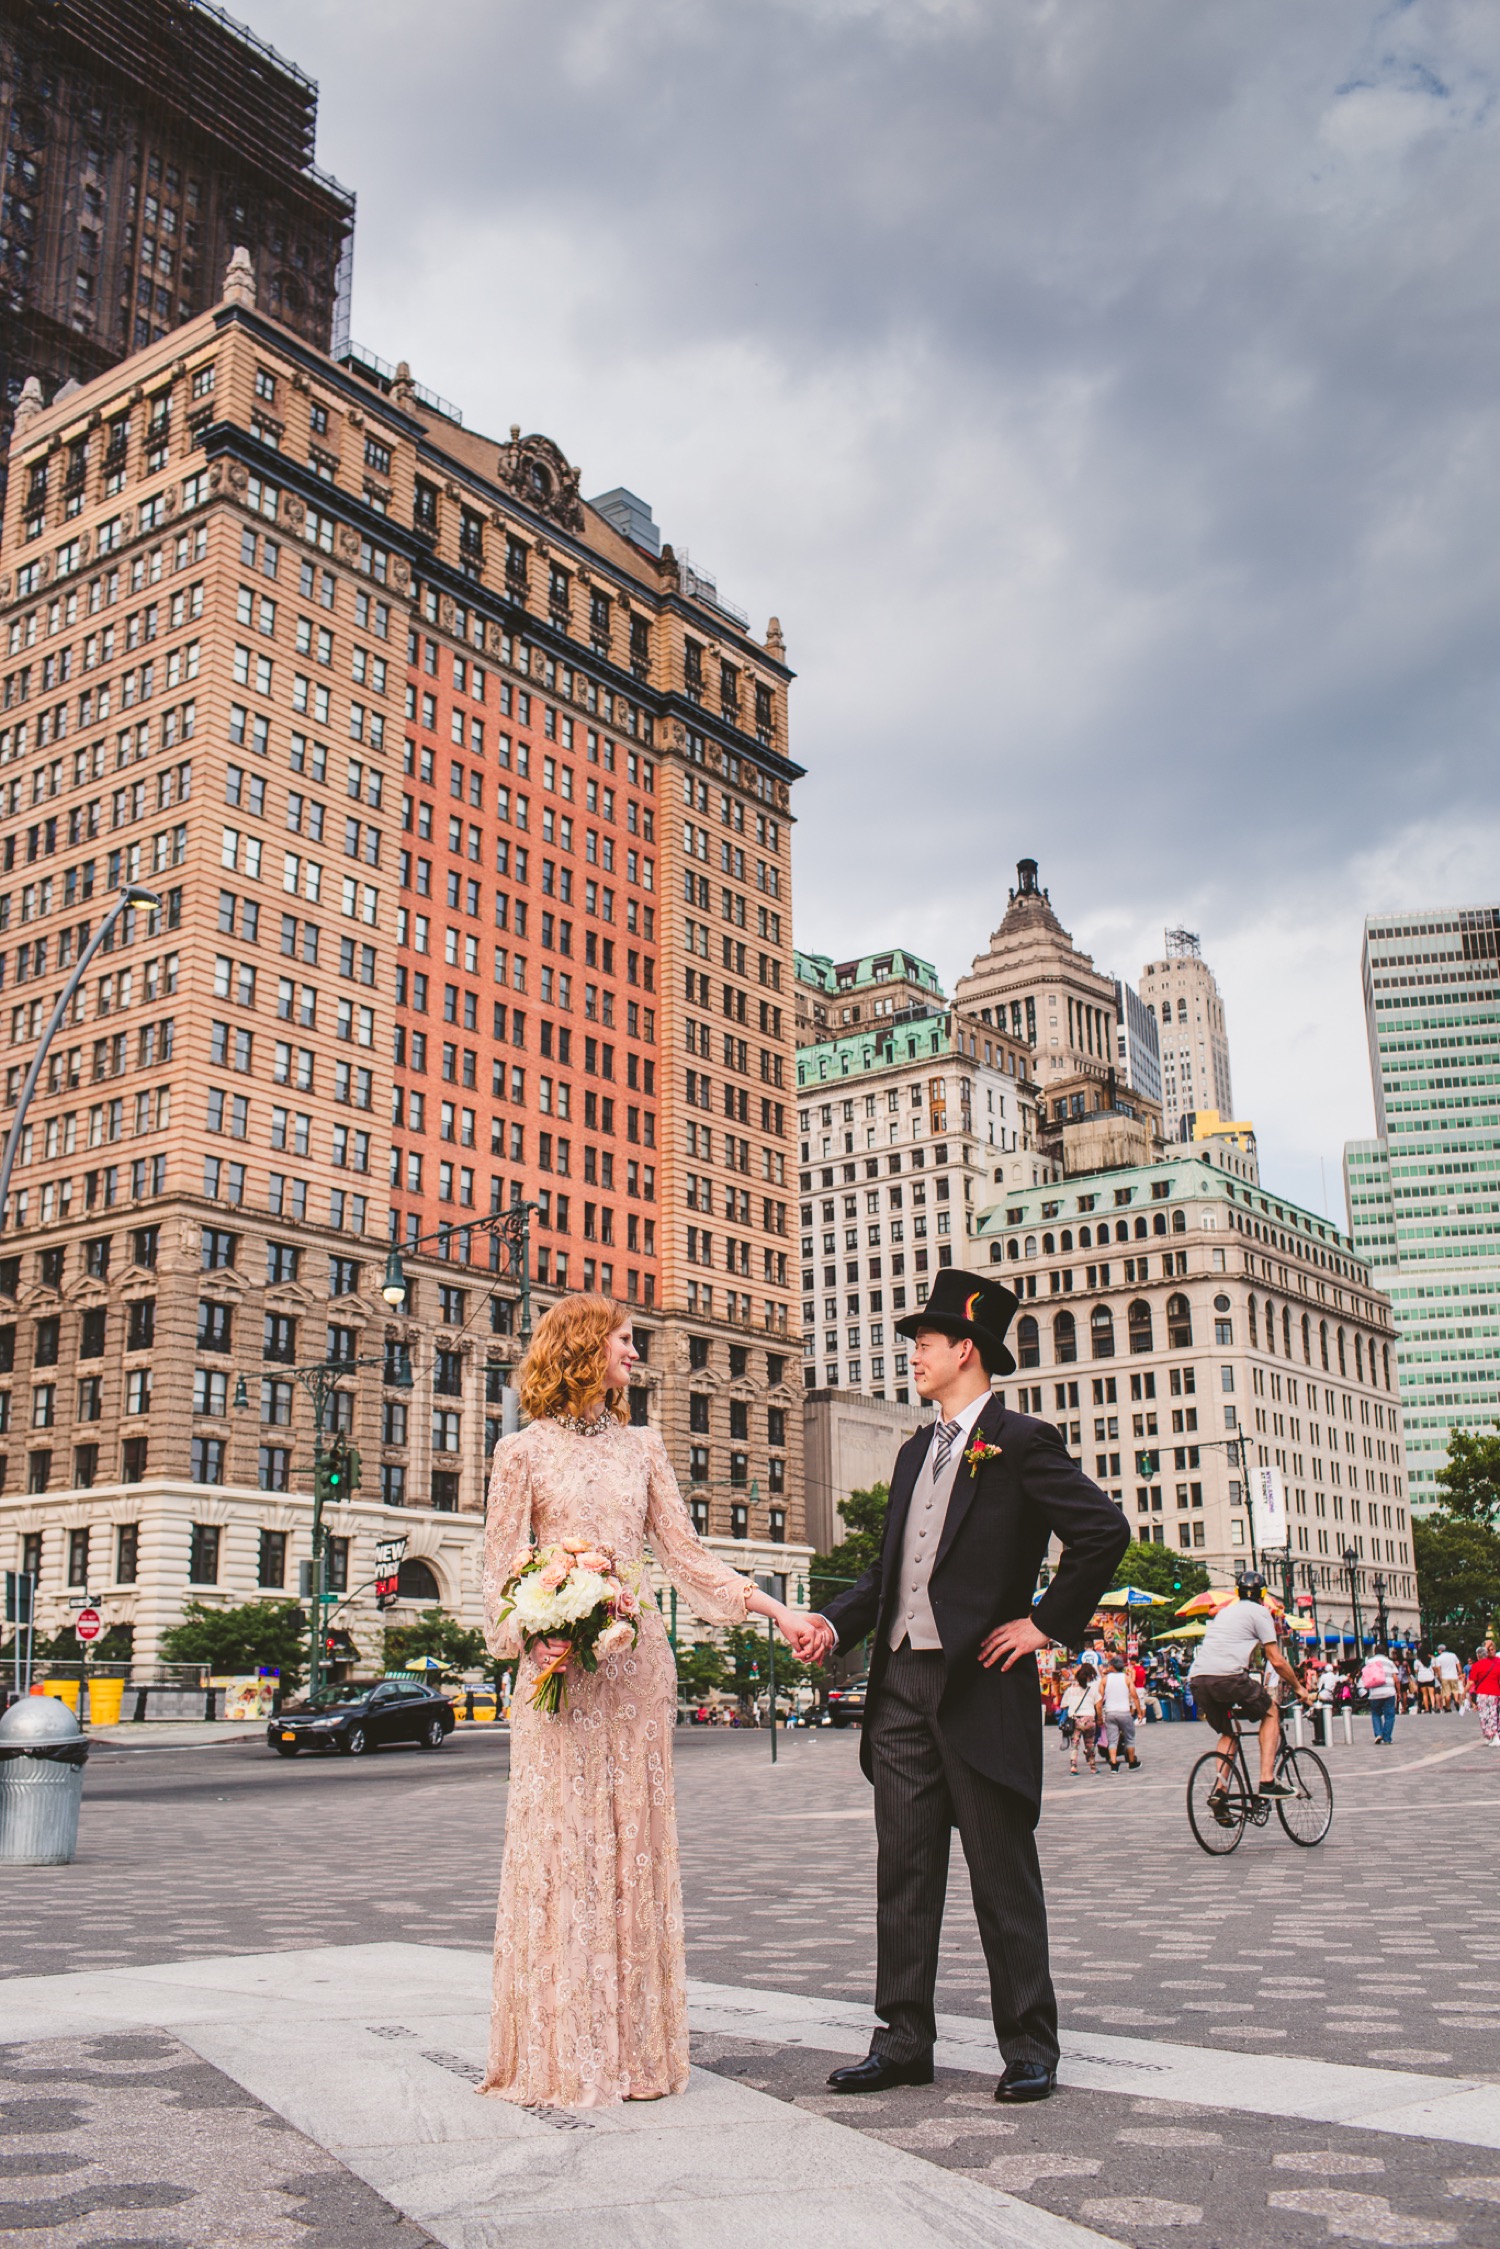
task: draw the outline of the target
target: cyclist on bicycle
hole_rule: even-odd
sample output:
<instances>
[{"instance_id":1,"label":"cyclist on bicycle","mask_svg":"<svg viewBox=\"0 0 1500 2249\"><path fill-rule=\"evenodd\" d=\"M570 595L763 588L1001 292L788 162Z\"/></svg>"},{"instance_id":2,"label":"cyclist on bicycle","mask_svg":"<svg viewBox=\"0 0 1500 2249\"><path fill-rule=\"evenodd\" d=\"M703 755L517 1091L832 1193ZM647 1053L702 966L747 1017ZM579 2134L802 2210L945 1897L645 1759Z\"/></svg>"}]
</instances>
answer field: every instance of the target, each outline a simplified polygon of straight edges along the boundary
<instances>
[{"instance_id":1,"label":"cyclist on bicycle","mask_svg":"<svg viewBox=\"0 0 1500 2249\"><path fill-rule=\"evenodd\" d=\"M1210 1802L1227 1794L1235 1747L1234 1716L1259 1722L1260 1797L1289 1798L1296 1793L1292 1786L1275 1778L1280 1726L1278 1707L1262 1675L1251 1670L1252 1658L1263 1648L1265 1661L1306 1705L1313 1701L1280 1649L1275 1621L1262 1602L1267 1582L1259 1572L1245 1570L1235 1577L1238 1599L1222 1608L1209 1622L1188 1677L1200 1714L1220 1733L1221 1783L1210 1795Z\"/></svg>"}]
</instances>

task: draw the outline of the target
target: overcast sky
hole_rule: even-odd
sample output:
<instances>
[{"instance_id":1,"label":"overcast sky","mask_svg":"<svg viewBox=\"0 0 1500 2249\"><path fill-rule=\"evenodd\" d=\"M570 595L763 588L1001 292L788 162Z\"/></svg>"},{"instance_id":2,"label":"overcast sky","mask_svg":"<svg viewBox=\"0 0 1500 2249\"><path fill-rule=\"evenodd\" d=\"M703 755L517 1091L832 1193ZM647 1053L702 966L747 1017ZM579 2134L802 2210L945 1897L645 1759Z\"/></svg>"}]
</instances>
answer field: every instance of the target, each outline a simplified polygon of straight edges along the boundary
<instances>
[{"instance_id":1,"label":"overcast sky","mask_svg":"<svg viewBox=\"0 0 1500 2249\"><path fill-rule=\"evenodd\" d=\"M354 337L461 405L470 426L545 430L582 469L585 494L627 483L761 631L779 614L794 668L797 941L841 956L898 941L933 959L950 984L999 921L1018 856L1036 856L1060 916L1102 965L1135 979L1170 924L1198 929L1227 1001L1237 1109L1257 1123L1265 1180L1342 1219L1341 1143L1373 1129L1358 972L1362 916L1396 906L1500 900L1500 554L1499 13L1492 0L1255 0L427 0L240 0L235 11L322 83L319 160L359 192Z\"/></svg>"}]
</instances>

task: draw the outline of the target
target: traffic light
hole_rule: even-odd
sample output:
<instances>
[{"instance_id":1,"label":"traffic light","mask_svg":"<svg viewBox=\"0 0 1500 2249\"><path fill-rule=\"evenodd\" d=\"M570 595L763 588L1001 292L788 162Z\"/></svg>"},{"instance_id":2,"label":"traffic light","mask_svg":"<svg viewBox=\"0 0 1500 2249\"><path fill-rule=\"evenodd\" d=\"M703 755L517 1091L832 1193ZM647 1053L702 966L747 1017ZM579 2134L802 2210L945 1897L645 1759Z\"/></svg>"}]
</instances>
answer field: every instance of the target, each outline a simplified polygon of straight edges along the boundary
<instances>
[{"instance_id":1,"label":"traffic light","mask_svg":"<svg viewBox=\"0 0 1500 2249\"><path fill-rule=\"evenodd\" d=\"M1138 1450L1136 1454L1136 1469L1138 1476L1149 1482L1155 1479L1159 1471L1159 1452L1152 1450Z\"/></svg>"},{"instance_id":2,"label":"traffic light","mask_svg":"<svg viewBox=\"0 0 1500 2249\"><path fill-rule=\"evenodd\" d=\"M318 1455L315 1471L315 1495L323 1504L338 1503L347 1498L349 1491L348 1448L342 1436L336 1436L331 1446Z\"/></svg>"},{"instance_id":3,"label":"traffic light","mask_svg":"<svg viewBox=\"0 0 1500 2249\"><path fill-rule=\"evenodd\" d=\"M344 1446L345 1474L345 1493L351 1495L361 1485L361 1462L359 1450L350 1444Z\"/></svg>"}]
</instances>

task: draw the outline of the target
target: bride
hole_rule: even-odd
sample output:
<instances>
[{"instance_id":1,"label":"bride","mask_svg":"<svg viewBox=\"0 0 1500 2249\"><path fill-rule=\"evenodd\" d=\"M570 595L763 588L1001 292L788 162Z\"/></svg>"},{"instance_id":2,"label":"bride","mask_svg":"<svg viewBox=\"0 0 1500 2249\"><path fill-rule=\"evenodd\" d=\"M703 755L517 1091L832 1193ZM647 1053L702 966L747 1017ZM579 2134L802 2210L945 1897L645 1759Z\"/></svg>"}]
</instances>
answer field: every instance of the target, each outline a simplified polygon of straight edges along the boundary
<instances>
[{"instance_id":1,"label":"bride","mask_svg":"<svg viewBox=\"0 0 1500 2249\"><path fill-rule=\"evenodd\" d=\"M671 1644L644 1584L638 1644L601 1661L596 1674L569 1665L563 1710L548 1716L529 1707L536 1672L566 1645L543 1640L519 1663L512 1704L510 1789L497 1920L489 2067L481 2090L519 2103L590 2107L681 2092L688 2080L685 1962L672 1770L677 1681ZM703 1620L723 1626L766 1615L792 1640L798 1629L788 1610L709 1554L694 1531L658 1433L626 1424L624 1397L635 1352L627 1311L607 1298L575 1294L542 1318L521 1371L520 1395L530 1425L496 1445L488 1505L484 1584L487 1643L497 1659L513 1661L522 1651L514 1625L497 1619L503 1587L531 1545L583 1538L607 1548L623 1569L642 1562L644 1545Z\"/></svg>"}]
</instances>

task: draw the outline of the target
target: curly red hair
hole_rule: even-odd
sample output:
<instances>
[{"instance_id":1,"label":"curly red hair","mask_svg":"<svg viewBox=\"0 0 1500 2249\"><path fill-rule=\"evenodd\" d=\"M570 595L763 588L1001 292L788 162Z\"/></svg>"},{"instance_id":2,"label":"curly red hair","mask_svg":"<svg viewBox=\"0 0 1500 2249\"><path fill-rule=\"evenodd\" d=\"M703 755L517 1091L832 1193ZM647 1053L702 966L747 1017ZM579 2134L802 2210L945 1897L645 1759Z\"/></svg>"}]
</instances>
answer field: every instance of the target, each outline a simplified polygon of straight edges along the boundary
<instances>
[{"instance_id":1,"label":"curly red hair","mask_svg":"<svg viewBox=\"0 0 1500 2249\"><path fill-rule=\"evenodd\" d=\"M606 1410L622 1423L628 1418L623 1391L604 1389L609 1337L630 1322L631 1312L611 1298L596 1294L577 1294L568 1296L549 1310L539 1323L521 1369L519 1387L522 1407L530 1419L575 1414L604 1390Z\"/></svg>"}]
</instances>

